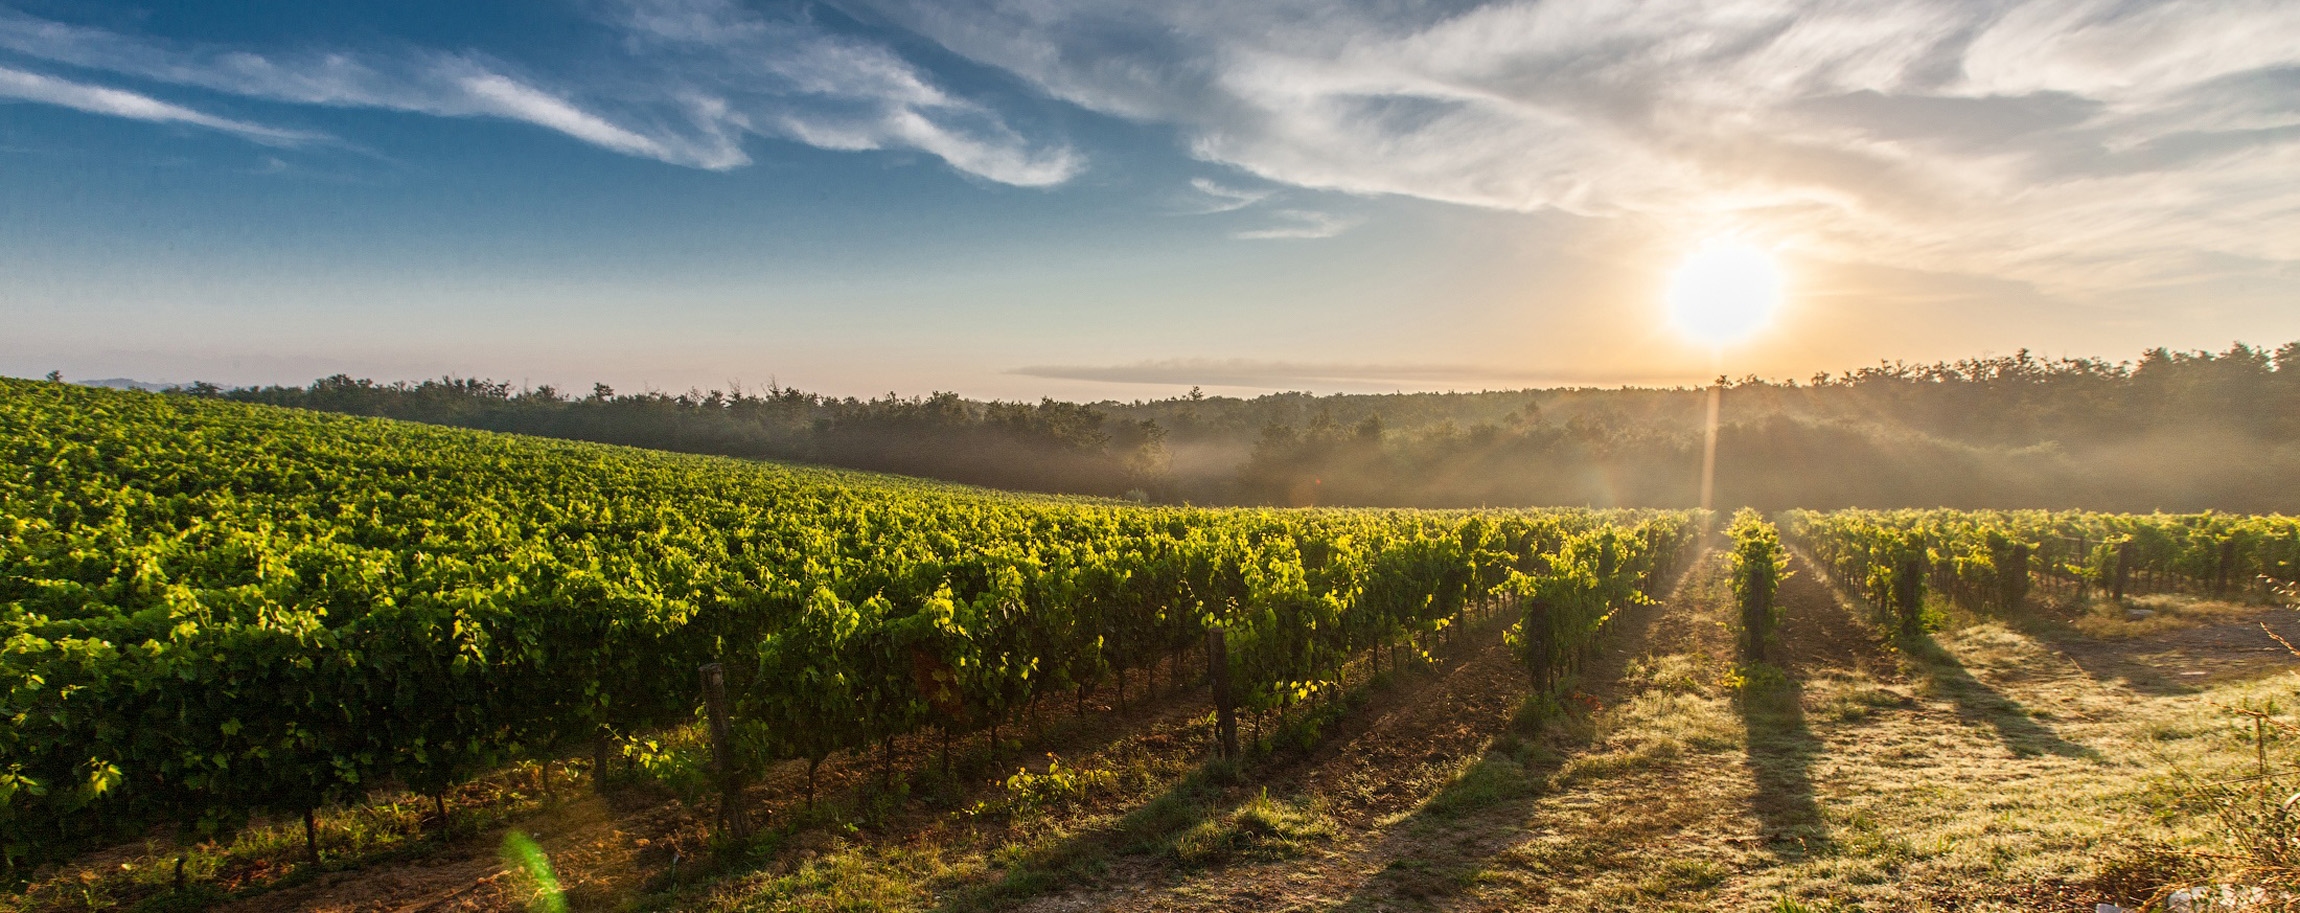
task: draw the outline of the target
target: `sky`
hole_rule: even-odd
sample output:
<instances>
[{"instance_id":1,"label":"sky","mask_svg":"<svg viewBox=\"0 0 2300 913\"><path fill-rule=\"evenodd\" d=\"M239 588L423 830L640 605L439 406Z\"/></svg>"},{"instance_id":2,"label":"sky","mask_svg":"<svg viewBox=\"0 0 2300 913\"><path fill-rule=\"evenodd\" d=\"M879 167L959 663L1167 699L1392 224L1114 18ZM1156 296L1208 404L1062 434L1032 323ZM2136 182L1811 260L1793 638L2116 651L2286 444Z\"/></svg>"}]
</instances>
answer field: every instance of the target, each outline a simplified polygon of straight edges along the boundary
<instances>
[{"instance_id":1,"label":"sky","mask_svg":"<svg viewBox=\"0 0 2300 913\"><path fill-rule=\"evenodd\" d=\"M980 398L1147 399L1177 395L1694 384L1719 374L1777 378L2017 351L2126 361L2158 345L2184 351L2300 341L2300 2L1439 1L867 0L789 4L686 0L104 2L0 0L0 375L295 385L338 372L384 380L474 376L575 390L794 387L843 397L952 391ZM1761 249L1778 261L1784 297L1769 323L1749 339L1718 347L1673 329L1665 299L1676 266L1721 240Z\"/></svg>"}]
</instances>

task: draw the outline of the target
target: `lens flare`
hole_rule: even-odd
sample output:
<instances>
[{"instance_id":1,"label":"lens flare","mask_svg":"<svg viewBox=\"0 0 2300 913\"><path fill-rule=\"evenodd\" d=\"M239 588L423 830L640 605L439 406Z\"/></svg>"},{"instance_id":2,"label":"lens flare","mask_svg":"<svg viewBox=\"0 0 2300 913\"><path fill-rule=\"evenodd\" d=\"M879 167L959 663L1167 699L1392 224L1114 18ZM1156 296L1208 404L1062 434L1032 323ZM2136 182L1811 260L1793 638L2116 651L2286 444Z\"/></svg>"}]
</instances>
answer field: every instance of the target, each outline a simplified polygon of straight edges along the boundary
<instances>
[{"instance_id":1,"label":"lens flare","mask_svg":"<svg viewBox=\"0 0 2300 913\"><path fill-rule=\"evenodd\" d=\"M1714 346L1740 342L1758 333L1768 322L1783 300L1783 273L1771 252L1741 240L1715 239L1705 243L1686 258L1673 275L1667 301L1675 329L1692 340Z\"/></svg>"}]
</instances>

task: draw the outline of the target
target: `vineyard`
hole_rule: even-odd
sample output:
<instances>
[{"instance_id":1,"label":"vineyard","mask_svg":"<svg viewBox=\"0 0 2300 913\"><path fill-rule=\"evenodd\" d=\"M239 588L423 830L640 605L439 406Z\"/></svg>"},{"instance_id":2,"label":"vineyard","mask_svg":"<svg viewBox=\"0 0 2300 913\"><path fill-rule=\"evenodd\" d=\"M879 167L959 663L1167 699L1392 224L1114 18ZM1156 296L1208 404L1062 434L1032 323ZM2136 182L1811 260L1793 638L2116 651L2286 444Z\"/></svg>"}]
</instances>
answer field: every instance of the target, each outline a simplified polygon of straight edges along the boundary
<instances>
[{"instance_id":1,"label":"vineyard","mask_svg":"<svg viewBox=\"0 0 2300 913\"><path fill-rule=\"evenodd\" d=\"M608 766L706 720L728 788L713 799L716 829L748 828L742 780L797 766L811 808L820 768L873 764L892 783L898 742L921 764L926 745L990 745L1056 706L1122 712L1190 679L1184 756L1228 756L1269 753L1286 727L1312 741L1375 680L1440 652L1506 657L1508 712L1478 725L1583 743L1493 742L1520 746L1456 772L1470 783L1491 765L1538 781L1548 752L1606 757L1607 714L1718 713L1739 703L1753 768L1764 738L1806 738L1796 684L1824 648L1849 656L1892 643L1955 704L1974 682L1933 639L1949 613L1981 622L2041 604L2118 606L2147 595L2258 604L2282 598L2300 567L2300 522L2287 517L1947 511L1740 512L1713 544L1702 511L1209 509L1007 494L886 476L643 451L169 396L0 380L0 626L0 717L0 844L13 877L163 829L180 841L225 839L251 821L298 821L316 862L315 815L404 790L446 812L444 796L514 765ZM1605 646L1678 629L1676 688ZM1867 614L1816 647L1814 613L1839 612L1824 586L1838 586ZM1066 789L1077 769L1041 765L1009 789ZM1812 681L1816 693L1883 668L1871 657ZM1695 739L1656 757L1665 761L1731 744ZM2059 744L2001 721L2029 744Z\"/></svg>"},{"instance_id":2,"label":"vineyard","mask_svg":"<svg viewBox=\"0 0 2300 913\"><path fill-rule=\"evenodd\" d=\"M1528 658L1546 670L1567 666L1612 609L1655 587L1695 529L1686 513L1210 511L1019 498L897 480L654 454L195 401L12 382L0 390L0 437L17 472L0 481L0 601L6 605L6 731L0 734L0 834L11 862L168 822L216 833L259 811L304 816L392 781L429 796L513 760L608 744L696 716L698 666L722 664L744 765L864 751L925 727L962 734L997 727L1032 705L1114 684L1221 635L1227 676L1247 714L1279 714L1340 685L1350 656L1419 643L1506 597L1523 609Z\"/></svg>"},{"instance_id":3,"label":"vineyard","mask_svg":"<svg viewBox=\"0 0 2300 913\"><path fill-rule=\"evenodd\" d=\"M1968 608L2006 610L2017 608L2034 592L2074 602L2099 594L2116 601L2142 594L2177 593L2267 601L2278 587L2300 578L2300 517L2211 515L2140 515L2031 511L1855 511L1827 513L1792 511L1784 517L1788 536L1804 545L1837 576L1914 626L1927 587Z\"/></svg>"}]
</instances>

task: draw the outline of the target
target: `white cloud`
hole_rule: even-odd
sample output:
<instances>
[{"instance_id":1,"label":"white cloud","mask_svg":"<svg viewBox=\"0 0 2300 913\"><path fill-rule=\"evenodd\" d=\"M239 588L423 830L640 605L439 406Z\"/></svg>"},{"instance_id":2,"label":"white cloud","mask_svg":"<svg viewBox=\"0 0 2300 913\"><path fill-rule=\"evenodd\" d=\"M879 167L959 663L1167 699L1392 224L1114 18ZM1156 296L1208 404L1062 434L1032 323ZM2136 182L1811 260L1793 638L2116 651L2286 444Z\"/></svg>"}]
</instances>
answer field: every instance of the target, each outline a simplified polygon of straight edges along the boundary
<instances>
[{"instance_id":1,"label":"white cloud","mask_svg":"<svg viewBox=\"0 0 2300 913\"><path fill-rule=\"evenodd\" d=\"M1286 209L1273 212L1279 223L1265 228L1243 230L1233 233L1234 238L1246 240L1317 239L1334 237L1362 223L1362 218L1308 210Z\"/></svg>"},{"instance_id":2,"label":"white cloud","mask_svg":"<svg viewBox=\"0 0 2300 913\"><path fill-rule=\"evenodd\" d=\"M0 9L0 49L53 62L263 100L324 106L376 108L451 117L492 117L533 124L612 151L690 167L725 170L751 162L742 147L745 135L764 135L844 150L913 149L941 158L960 171L992 181L1027 186L1062 184L1084 167L1082 157L1066 145L1028 140L985 106L952 96L884 46L833 35L806 23L769 21L729 3L711 0L630 0L598 6L599 17L624 36L624 56L591 59L553 81L485 54L419 49L274 53L173 43L50 21Z\"/></svg>"},{"instance_id":3,"label":"white cloud","mask_svg":"<svg viewBox=\"0 0 2300 913\"><path fill-rule=\"evenodd\" d=\"M1510 210L1554 209L1596 216L1637 215L1690 231L1754 228L1822 256L1929 270L2010 276L2065 290L2194 278L2204 270L2300 262L2300 105L2300 7L2285 0L2237 0L2208 4L2131 0L1890 0L1853 4L1805 0L1509 0L1466 7L1449 4L1070 0L860 0L877 13L976 61L1004 69L1058 98L1121 117L1177 127L1193 154L1276 183L1357 193L1393 194Z\"/></svg>"},{"instance_id":4,"label":"white cloud","mask_svg":"<svg viewBox=\"0 0 2300 913\"><path fill-rule=\"evenodd\" d=\"M282 129L212 115L132 92L80 83L0 66L0 97L62 106L86 112L160 123L179 123L226 132L269 145L292 146L324 138L321 134Z\"/></svg>"},{"instance_id":5,"label":"white cloud","mask_svg":"<svg viewBox=\"0 0 2300 913\"><path fill-rule=\"evenodd\" d=\"M1574 373L1468 364L1312 362L1233 358L1184 358L1141 361L1114 365L1041 365L1016 368L1006 373L1043 378L1173 386L1192 385L1273 389L1290 387L1367 386L1398 385L1419 388L1449 388L1478 383L1503 388L1517 387L1658 384L1665 381L1639 375Z\"/></svg>"},{"instance_id":6,"label":"white cloud","mask_svg":"<svg viewBox=\"0 0 2300 913\"><path fill-rule=\"evenodd\" d=\"M565 100L495 73L477 73L458 80L460 88L497 115L546 127L615 151L670 161L674 156L663 143L615 125L597 116L579 109ZM739 159L721 157L720 162L739 164Z\"/></svg>"},{"instance_id":7,"label":"white cloud","mask_svg":"<svg viewBox=\"0 0 2300 913\"><path fill-rule=\"evenodd\" d=\"M1272 191L1234 188L1201 177L1191 179L1190 186L1206 198L1196 203L1188 210L1189 214L1205 215L1236 211L1254 205L1272 196Z\"/></svg>"}]
</instances>

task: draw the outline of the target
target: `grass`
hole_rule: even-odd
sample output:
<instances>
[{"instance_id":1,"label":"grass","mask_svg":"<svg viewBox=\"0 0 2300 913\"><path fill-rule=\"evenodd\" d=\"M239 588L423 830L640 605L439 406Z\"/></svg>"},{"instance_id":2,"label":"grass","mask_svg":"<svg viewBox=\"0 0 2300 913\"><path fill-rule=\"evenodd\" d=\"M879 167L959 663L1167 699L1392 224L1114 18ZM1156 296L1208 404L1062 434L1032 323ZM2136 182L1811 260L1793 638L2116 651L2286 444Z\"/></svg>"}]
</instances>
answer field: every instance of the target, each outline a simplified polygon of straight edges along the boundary
<instances>
[{"instance_id":1,"label":"grass","mask_svg":"<svg viewBox=\"0 0 2300 913\"><path fill-rule=\"evenodd\" d=\"M2070 608L2069 626L2077 634L2094 639L2122 639L2162 633L2200 625L2224 623L2258 614L2262 606L2181 594L2158 594L2130 597L2120 603L2101 595Z\"/></svg>"},{"instance_id":2,"label":"grass","mask_svg":"<svg viewBox=\"0 0 2300 913\"><path fill-rule=\"evenodd\" d=\"M1240 860L1269 860L1294 858L1336 837L1336 824L1319 809L1316 800L1294 801L1272 799L1266 789L1229 812L1205 817L1173 838L1168 851L1186 866L1209 866Z\"/></svg>"}]
</instances>

